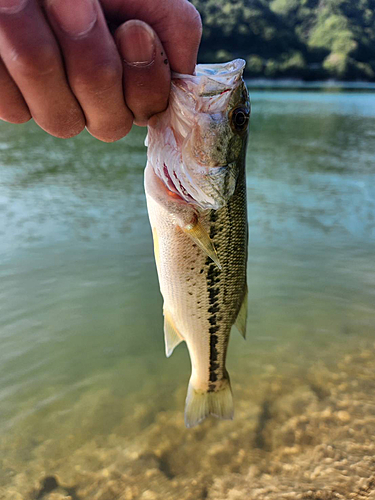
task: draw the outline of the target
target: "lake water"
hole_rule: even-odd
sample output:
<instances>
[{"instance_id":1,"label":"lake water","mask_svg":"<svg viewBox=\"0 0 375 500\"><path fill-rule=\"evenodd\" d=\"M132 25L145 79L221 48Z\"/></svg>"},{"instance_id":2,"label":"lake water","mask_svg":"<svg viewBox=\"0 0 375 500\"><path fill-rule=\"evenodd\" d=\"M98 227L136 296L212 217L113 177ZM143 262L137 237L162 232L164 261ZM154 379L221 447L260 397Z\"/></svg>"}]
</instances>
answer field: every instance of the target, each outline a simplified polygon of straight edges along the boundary
<instances>
[{"instance_id":1,"label":"lake water","mask_svg":"<svg viewBox=\"0 0 375 500\"><path fill-rule=\"evenodd\" d=\"M184 398L191 370L185 345L180 346L169 360L164 357L162 303L159 293L143 189L143 171L146 159L145 130L135 127L130 136L114 144L102 144L86 133L67 141L52 138L31 123L19 126L0 123L0 500L133 500L337 499L375 499L375 93L252 92L252 116L247 158L249 221L250 225L248 334L246 342L233 331L227 360L235 399L235 421L226 422L210 419L191 431L183 423Z\"/></svg>"}]
</instances>

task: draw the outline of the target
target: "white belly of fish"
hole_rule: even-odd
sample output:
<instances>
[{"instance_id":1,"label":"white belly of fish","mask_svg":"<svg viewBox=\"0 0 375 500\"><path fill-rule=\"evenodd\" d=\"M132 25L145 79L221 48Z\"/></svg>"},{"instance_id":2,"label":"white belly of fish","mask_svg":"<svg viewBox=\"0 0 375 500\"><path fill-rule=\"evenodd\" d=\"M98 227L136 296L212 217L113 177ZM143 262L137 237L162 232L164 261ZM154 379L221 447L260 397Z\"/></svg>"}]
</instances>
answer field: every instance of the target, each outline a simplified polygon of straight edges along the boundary
<instances>
[{"instance_id":1,"label":"white belly of fish","mask_svg":"<svg viewBox=\"0 0 375 500\"><path fill-rule=\"evenodd\" d=\"M204 312L208 307L205 277L203 271L207 257L197 245L177 226L173 222L172 218L167 211L147 195L147 204L154 241L155 255L161 292L164 300L164 313L166 320L180 337L168 338L166 333L166 352L168 357L179 341L184 340L187 344L192 365L192 381L196 389L208 390L209 358L209 334L207 326L207 320Z\"/></svg>"}]
</instances>

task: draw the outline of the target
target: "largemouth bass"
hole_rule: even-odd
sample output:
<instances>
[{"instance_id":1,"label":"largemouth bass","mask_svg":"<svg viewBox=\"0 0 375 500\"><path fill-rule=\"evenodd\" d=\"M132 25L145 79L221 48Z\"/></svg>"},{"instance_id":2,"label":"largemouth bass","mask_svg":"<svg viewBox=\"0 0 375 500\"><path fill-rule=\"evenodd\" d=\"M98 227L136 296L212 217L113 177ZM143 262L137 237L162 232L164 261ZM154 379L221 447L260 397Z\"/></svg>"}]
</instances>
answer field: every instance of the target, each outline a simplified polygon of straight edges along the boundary
<instances>
[{"instance_id":1,"label":"largemouth bass","mask_svg":"<svg viewBox=\"0 0 375 500\"><path fill-rule=\"evenodd\" d=\"M226 355L231 329L234 323L245 338L247 307L246 275L248 234L246 200L245 158L250 106L247 90L242 78L244 61L238 59L225 64L198 65L194 76L173 74L169 106L166 111L154 117L148 128L148 158L145 174L145 187L148 211L154 242L154 250L160 287L164 302L164 330L166 353L169 357L180 342L185 341L189 351L192 368L185 408L185 423L188 428L196 425L210 414L223 419L233 419L233 401L229 378L225 365Z\"/></svg>"}]
</instances>

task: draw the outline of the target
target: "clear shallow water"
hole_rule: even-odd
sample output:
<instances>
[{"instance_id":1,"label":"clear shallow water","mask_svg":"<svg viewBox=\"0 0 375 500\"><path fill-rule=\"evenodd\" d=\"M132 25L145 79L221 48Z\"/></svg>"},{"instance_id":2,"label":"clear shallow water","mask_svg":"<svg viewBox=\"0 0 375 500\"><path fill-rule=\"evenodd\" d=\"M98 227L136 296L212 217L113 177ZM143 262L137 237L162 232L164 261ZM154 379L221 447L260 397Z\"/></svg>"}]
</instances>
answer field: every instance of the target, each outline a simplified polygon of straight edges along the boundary
<instances>
[{"instance_id":1,"label":"clear shallow water","mask_svg":"<svg viewBox=\"0 0 375 500\"><path fill-rule=\"evenodd\" d=\"M157 488L146 484L133 491L102 470L119 467L125 453L130 454L117 475L153 478L149 470L158 469L167 480L160 498L184 498L182 491L194 498L221 498L214 479L221 476L220 461L207 465L197 460L205 475L201 480L205 489L197 493L194 485L184 483L197 475L186 467L185 459L224 444L232 452L221 460L232 465L226 472L246 474L257 458L252 455L254 448L275 454L274 445L257 446L267 439L260 430L276 415L280 397L295 389L298 401L304 401L307 385L324 406L335 407L335 382L345 373L352 400L360 401L365 414L375 415L373 377L363 369L374 360L375 318L375 94L333 93L252 92L252 118L247 160L250 234L248 342L233 333L228 358L237 411L235 422L209 421L193 432L183 428L183 404L190 367L185 347L179 347L168 361L164 355L161 299L159 294L143 190L143 170L145 163L144 130L135 128L129 137L113 145L101 144L85 133L67 142L49 137L32 124L17 126L0 123L0 498L49 498L42 479L53 474L60 485L74 484L76 498L159 498ZM255 433L240 465L231 462L239 448L238 433L252 423L246 434ZM169 458L154 464L132 456L140 451L149 458L159 447ZM324 403L325 378L332 382L331 403ZM202 440L202 449L192 447L192 440ZM168 435L168 446L163 444L163 436ZM97 484L89 492L87 484Z\"/></svg>"}]
</instances>

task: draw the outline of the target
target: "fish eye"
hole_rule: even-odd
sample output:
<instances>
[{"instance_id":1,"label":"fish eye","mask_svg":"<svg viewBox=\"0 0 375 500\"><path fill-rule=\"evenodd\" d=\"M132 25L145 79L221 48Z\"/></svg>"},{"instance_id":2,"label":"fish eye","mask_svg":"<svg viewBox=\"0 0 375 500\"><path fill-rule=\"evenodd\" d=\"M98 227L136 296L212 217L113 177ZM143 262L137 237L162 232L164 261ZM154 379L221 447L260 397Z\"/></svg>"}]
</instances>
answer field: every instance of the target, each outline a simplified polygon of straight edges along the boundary
<instances>
[{"instance_id":1,"label":"fish eye","mask_svg":"<svg viewBox=\"0 0 375 500\"><path fill-rule=\"evenodd\" d=\"M248 108L244 107L240 107L234 109L231 114L231 124L233 128L237 131L241 132L244 131L247 127L249 119L250 114L250 110Z\"/></svg>"}]
</instances>

